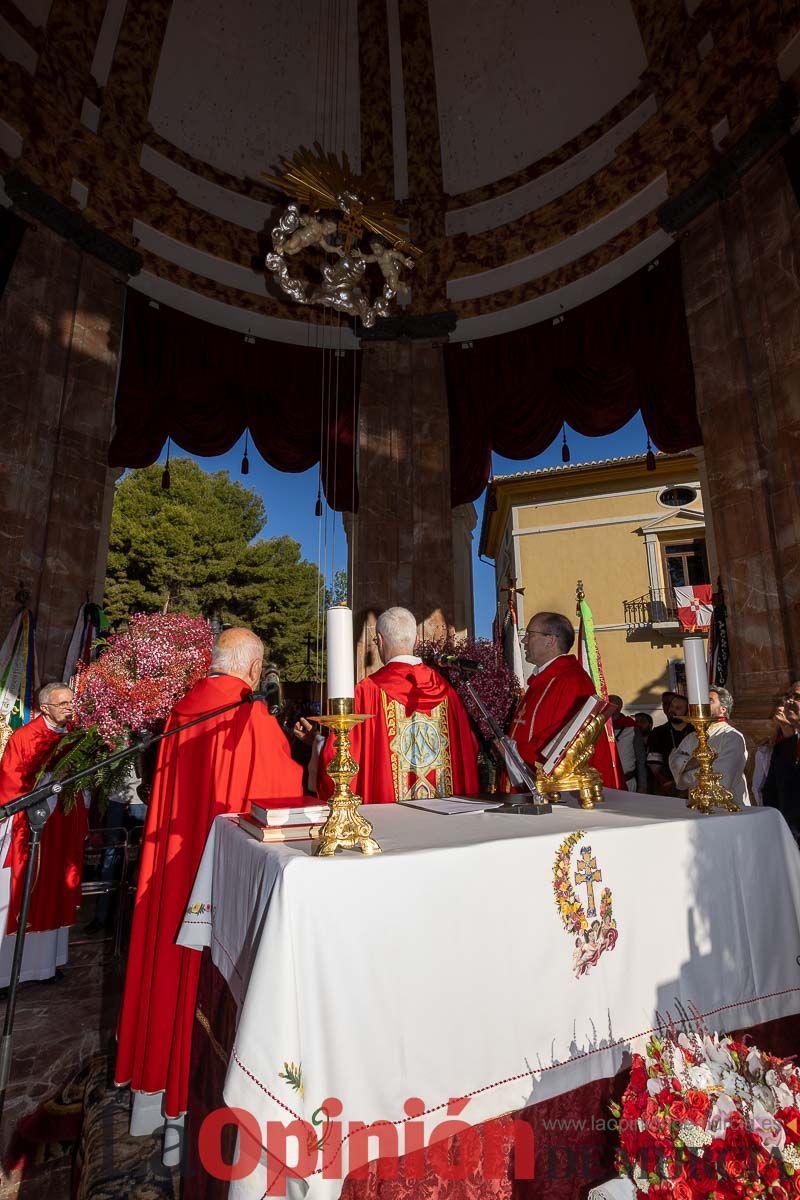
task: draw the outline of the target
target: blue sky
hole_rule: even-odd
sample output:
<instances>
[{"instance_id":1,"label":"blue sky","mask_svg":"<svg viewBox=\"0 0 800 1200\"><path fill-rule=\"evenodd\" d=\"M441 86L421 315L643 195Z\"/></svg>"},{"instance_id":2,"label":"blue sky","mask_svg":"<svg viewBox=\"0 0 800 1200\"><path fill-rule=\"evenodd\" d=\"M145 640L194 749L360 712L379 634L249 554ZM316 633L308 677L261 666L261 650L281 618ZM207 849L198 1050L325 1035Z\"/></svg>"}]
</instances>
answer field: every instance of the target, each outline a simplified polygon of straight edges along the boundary
<instances>
[{"instance_id":1,"label":"blue sky","mask_svg":"<svg viewBox=\"0 0 800 1200\"><path fill-rule=\"evenodd\" d=\"M315 516L318 475L317 468L298 474L280 472L267 465L253 447L249 448L250 473L244 478L240 470L244 445L242 440L224 456L194 459L205 471L228 470L232 478L256 489L263 500L269 518L261 536L266 537L289 535L300 543L304 557L318 564L328 583L336 569L346 567L346 545L341 517L324 510L323 519ZM597 438L584 437L568 429L567 434L572 464L644 452L646 445L646 432L639 414L615 434ZM478 558L479 533L484 501L483 495L476 503L478 522L475 532L473 555L476 635L489 637L496 608L494 565ZM493 455L494 473L500 475L561 464L561 437L536 459L520 461ZM175 446L172 454L179 456L185 453Z\"/></svg>"}]
</instances>

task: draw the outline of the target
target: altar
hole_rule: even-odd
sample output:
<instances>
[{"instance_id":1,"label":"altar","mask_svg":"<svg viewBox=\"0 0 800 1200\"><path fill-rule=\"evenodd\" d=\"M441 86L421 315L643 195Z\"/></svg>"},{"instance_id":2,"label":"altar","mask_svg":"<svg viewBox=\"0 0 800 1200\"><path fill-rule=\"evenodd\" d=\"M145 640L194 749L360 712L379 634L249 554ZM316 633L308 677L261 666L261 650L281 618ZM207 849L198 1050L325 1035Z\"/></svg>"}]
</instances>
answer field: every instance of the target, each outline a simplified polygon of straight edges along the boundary
<instances>
[{"instance_id":1,"label":"altar","mask_svg":"<svg viewBox=\"0 0 800 1200\"><path fill-rule=\"evenodd\" d=\"M224 1077L224 1103L246 1113L272 1164L245 1162L245 1136L239 1152L248 1174L229 1183L232 1198L286 1194L273 1156L298 1166L312 1200L332 1200L340 1194L381 1191L374 1164L355 1182L350 1172L367 1157L384 1162L451 1138L462 1128L503 1117L502 1135L516 1146L516 1167L524 1169L528 1147L511 1134L507 1113L558 1111L558 1097L585 1097L572 1112L608 1115L607 1102L629 1054L664 1022L691 1016L720 1031L766 1026L774 1039L800 1009L800 855L784 821L775 810L754 808L736 815L696 816L679 800L607 791L605 804L587 812L571 800L536 818L491 812L444 816L390 804L366 809L384 853L368 859L356 853L315 859L306 843L264 846L223 816L212 828L178 941L206 954L195 1027L192 1076ZM608 1154L595 1164L595 1178L548 1180L586 1130L543 1129L535 1124L535 1175L527 1195L571 1196L608 1174ZM227 1194L197 1169L197 1130L204 1113L189 1106L189 1155L196 1165L184 1185L184 1197ZM469 1194L511 1195L507 1178L475 1188ZM291 1122L315 1137L286 1137ZM375 1125L369 1144L357 1129Z\"/></svg>"}]
</instances>

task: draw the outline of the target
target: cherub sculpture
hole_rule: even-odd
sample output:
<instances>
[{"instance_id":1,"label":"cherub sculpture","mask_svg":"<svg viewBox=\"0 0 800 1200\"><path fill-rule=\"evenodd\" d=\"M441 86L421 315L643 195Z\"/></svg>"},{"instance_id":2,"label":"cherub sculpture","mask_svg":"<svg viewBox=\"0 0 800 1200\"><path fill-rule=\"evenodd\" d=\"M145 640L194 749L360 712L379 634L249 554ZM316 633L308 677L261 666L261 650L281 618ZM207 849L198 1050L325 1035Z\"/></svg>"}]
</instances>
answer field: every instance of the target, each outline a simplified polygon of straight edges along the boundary
<instances>
[{"instance_id":1,"label":"cherub sculpture","mask_svg":"<svg viewBox=\"0 0 800 1200\"><path fill-rule=\"evenodd\" d=\"M301 214L297 205L291 203L281 217L278 224L272 232L273 245L276 252L282 255L293 255L312 246L317 246L329 253L340 255L344 252L341 248L329 242L327 238L337 232L337 222L329 218L321 218L315 213Z\"/></svg>"},{"instance_id":2,"label":"cherub sculpture","mask_svg":"<svg viewBox=\"0 0 800 1200\"><path fill-rule=\"evenodd\" d=\"M309 304L321 304L360 317L364 325L371 326L375 318L371 311L369 302L361 287L365 271L366 261L360 256L342 255L335 263L326 265L322 270L322 282L310 295Z\"/></svg>"},{"instance_id":3,"label":"cherub sculpture","mask_svg":"<svg viewBox=\"0 0 800 1200\"><path fill-rule=\"evenodd\" d=\"M364 262L376 262L385 280L383 292L385 300L392 300L396 295L406 300L410 294L410 290L407 284L400 278L400 268L403 267L407 270L414 270L414 259L387 245L382 240L374 239L370 241L371 254L363 256Z\"/></svg>"}]
</instances>

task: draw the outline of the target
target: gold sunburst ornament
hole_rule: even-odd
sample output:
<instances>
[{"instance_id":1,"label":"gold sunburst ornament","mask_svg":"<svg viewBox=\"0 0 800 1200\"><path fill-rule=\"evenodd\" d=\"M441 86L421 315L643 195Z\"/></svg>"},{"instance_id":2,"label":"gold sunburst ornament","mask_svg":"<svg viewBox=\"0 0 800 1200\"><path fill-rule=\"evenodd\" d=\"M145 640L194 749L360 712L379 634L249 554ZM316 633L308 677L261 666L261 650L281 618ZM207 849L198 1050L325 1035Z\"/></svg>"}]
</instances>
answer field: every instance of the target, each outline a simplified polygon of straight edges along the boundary
<instances>
[{"instance_id":1,"label":"gold sunburst ornament","mask_svg":"<svg viewBox=\"0 0 800 1200\"><path fill-rule=\"evenodd\" d=\"M292 200L281 214L272 234L273 251L265 256L265 264L284 293L299 304L326 306L359 318L365 327L373 327L377 318L388 316L394 299L410 295L403 274L412 270L422 251L407 240L391 202L377 198L371 178L353 173L346 153L341 162L315 142L313 150L301 147L290 160L281 159L279 174L263 174L267 182ZM314 268L314 249L326 256L314 279L308 276ZM287 258L302 262L301 274L291 272ZM372 263L378 272L368 270Z\"/></svg>"}]
</instances>

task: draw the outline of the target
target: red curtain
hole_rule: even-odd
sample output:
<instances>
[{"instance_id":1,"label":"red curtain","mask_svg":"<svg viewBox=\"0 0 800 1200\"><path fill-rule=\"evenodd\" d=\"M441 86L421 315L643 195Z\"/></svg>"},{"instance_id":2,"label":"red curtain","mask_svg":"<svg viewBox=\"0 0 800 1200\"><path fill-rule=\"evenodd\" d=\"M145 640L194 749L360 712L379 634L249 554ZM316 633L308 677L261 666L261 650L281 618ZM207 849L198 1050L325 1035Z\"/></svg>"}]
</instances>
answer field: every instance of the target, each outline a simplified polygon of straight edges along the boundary
<instances>
[{"instance_id":1,"label":"red curtain","mask_svg":"<svg viewBox=\"0 0 800 1200\"><path fill-rule=\"evenodd\" d=\"M168 437L187 452L205 457L228 452L247 428L262 458L279 470L299 472L309 469L322 459L323 488L330 504L339 511L356 511L358 497L354 477L354 430L357 426L360 354L348 350L338 356L330 351L258 339L251 345L241 335L161 305L155 307L145 295L129 289L127 294L121 360L115 412L116 430L108 453L111 467L143 467L156 461Z\"/></svg>"},{"instance_id":2,"label":"red curtain","mask_svg":"<svg viewBox=\"0 0 800 1200\"><path fill-rule=\"evenodd\" d=\"M491 452L517 460L533 458L550 446L564 422L583 435L598 436L616 432L640 410L656 449L674 453L702 443L696 412L693 372L684 307L678 246L663 253L657 263L568 313L556 324L550 321L502 335L476 340L471 348L451 343L444 350L450 415L452 505L473 501L483 492L490 474Z\"/></svg>"},{"instance_id":3,"label":"red curtain","mask_svg":"<svg viewBox=\"0 0 800 1200\"><path fill-rule=\"evenodd\" d=\"M26 223L8 209L0 208L0 298L2 295L13 265L26 228Z\"/></svg>"}]
</instances>

